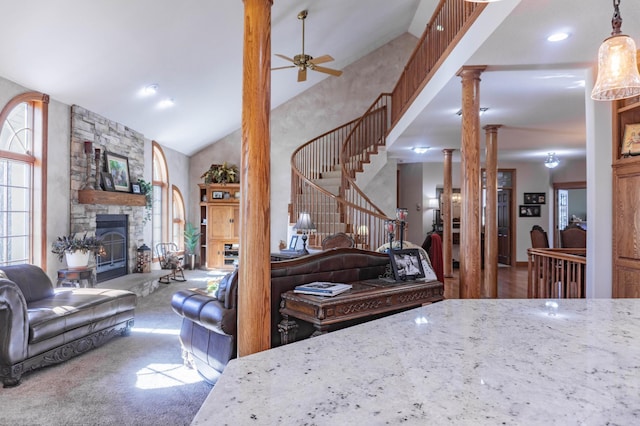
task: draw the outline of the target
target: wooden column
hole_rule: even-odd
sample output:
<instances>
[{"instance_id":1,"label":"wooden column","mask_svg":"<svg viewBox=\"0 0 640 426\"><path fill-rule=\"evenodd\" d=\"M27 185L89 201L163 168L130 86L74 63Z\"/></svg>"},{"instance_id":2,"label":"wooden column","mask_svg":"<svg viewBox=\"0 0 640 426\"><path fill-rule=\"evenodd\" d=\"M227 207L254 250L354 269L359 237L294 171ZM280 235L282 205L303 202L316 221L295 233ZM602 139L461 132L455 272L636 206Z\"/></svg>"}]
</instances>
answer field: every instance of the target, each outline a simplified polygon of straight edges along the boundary
<instances>
[{"instance_id":1,"label":"wooden column","mask_svg":"<svg viewBox=\"0 0 640 426\"><path fill-rule=\"evenodd\" d=\"M481 246L480 199L481 195L480 180L480 148L479 97L480 75L486 67L463 67L458 73L462 81L462 132L461 155L461 193L462 197L460 239L460 293L462 298L480 298L480 291L482 275L481 264Z\"/></svg>"},{"instance_id":2,"label":"wooden column","mask_svg":"<svg viewBox=\"0 0 640 426\"><path fill-rule=\"evenodd\" d=\"M238 307L238 356L244 356L270 348L270 151L270 93L271 81L270 68L271 48L270 33L272 0L244 0L244 49L243 94L240 183L241 194Z\"/></svg>"},{"instance_id":3,"label":"wooden column","mask_svg":"<svg viewBox=\"0 0 640 426\"><path fill-rule=\"evenodd\" d=\"M488 125L484 127L486 140L486 200L485 215L484 238L484 278L482 288L482 298L498 298L498 238L497 215L497 193L498 189L497 178L497 132L501 125Z\"/></svg>"},{"instance_id":4,"label":"wooden column","mask_svg":"<svg viewBox=\"0 0 640 426\"><path fill-rule=\"evenodd\" d=\"M452 250L452 229L451 206L452 182L452 154L455 149L444 149L444 167L443 178L444 186L442 195L441 218L443 225L443 272L445 277L449 278L453 277ZM455 296L459 297L459 294Z\"/></svg>"}]
</instances>

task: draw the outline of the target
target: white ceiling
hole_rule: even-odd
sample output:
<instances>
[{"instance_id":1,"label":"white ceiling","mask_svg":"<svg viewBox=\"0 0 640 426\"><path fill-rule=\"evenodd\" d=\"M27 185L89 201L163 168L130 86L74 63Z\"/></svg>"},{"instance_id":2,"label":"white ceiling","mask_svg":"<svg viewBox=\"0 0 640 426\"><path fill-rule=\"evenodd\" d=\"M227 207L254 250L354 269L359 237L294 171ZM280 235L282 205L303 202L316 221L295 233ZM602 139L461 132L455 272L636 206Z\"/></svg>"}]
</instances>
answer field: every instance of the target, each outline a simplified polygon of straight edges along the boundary
<instances>
[{"instance_id":1,"label":"white ceiling","mask_svg":"<svg viewBox=\"0 0 640 426\"><path fill-rule=\"evenodd\" d=\"M240 0L0 0L3 23L0 27L0 75L33 90L41 91L64 103L77 104L138 131L161 144L188 155L240 128L241 108L243 13L244 3ZM503 0L520 4L466 63L489 66L481 78L481 105L490 108L481 120L482 124L503 124L498 137L501 159L541 158L550 150L562 156L584 156L584 90L578 83L584 80L584 68L593 64L601 41L611 33L612 0ZM275 0L272 10L272 52L292 56L301 50L299 11L307 9L305 53L315 56L331 54L336 60L325 65L339 70L407 31L419 36L439 0ZM460 78L453 76L443 89L389 147L390 155L405 161L442 161L441 149L460 147L460 117L454 114L460 107ZM295 69L272 72L272 107L277 107L328 76L309 71L307 83L295 83ZM640 44L640 2L627 0L621 3L622 29ZM544 37L562 28L572 33L567 41L550 45ZM151 82L160 85L157 95L142 98L139 90ZM408 148L419 144L434 148L418 158ZM175 106L163 110L156 106L162 98L174 98ZM273 56L272 67L288 65L284 60Z\"/></svg>"}]
</instances>

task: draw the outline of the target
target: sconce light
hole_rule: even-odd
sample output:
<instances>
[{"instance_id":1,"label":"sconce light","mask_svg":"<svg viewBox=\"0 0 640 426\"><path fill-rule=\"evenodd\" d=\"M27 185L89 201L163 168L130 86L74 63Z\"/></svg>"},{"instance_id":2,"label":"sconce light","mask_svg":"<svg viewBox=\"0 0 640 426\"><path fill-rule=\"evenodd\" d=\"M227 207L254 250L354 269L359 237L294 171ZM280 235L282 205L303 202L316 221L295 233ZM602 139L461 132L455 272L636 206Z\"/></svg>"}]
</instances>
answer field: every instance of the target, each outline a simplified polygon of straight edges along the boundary
<instances>
[{"instance_id":1,"label":"sconce light","mask_svg":"<svg viewBox=\"0 0 640 426\"><path fill-rule=\"evenodd\" d=\"M559 164L559 160L555 154L556 153L548 153L548 154L544 162L545 167L552 169L558 166Z\"/></svg>"},{"instance_id":2,"label":"sconce light","mask_svg":"<svg viewBox=\"0 0 640 426\"><path fill-rule=\"evenodd\" d=\"M594 100L608 101L632 97L640 94L640 75L638 71L636 44L632 38L621 33L622 19L619 10L620 0L613 0L614 10L612 21L612 30L611 37L605 39L599 49L598 56L598 76L590 97Z\"/></svg>"}]
</instances>

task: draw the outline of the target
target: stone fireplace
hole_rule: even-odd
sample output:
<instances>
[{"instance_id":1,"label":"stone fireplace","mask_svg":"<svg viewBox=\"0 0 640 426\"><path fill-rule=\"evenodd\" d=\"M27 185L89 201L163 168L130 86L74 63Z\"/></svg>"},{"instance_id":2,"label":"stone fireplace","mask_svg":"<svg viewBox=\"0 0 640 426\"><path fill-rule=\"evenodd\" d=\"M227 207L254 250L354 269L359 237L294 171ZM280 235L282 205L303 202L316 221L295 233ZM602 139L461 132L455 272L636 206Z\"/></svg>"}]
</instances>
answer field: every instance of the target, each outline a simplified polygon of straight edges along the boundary
<instances>
[{"instance_id":1,"label":"stone fireplace","mask_svg":"<svg viewBox=\"0 0 640 426\"><path fill-rule=\"evenodd\" d=\"M110 271L116 263L123 273L132 273L136 263L137 248L144 243L144 226L145 206L131 205L127 200L127 193L116 193L109 200L96 203L79 202L78 191L84 187L87 177L87 156L85 152L85 141L91 142L93 149L97 148L101 150L102 164L104 164L104 152L110 152L125 156L128 160L130 181L135 182L144 175L144 153L145 139L143 135L121 124L114 122L74 104L71 108L71 177L70 200L71 206L70 229L72 233L84 234L86 232L97 235L98 223L105 216L126 218L125 225L118 225L118 231L109 235L109 259L102 259L105 263L101 269ZM98 282L112 278L113 271L101 275L98 270ZM96 166L94 161L90 168L93 177L95 176ZM123 245L118 248L111 245L117 241Z\"/></svg>"}]
</instances>

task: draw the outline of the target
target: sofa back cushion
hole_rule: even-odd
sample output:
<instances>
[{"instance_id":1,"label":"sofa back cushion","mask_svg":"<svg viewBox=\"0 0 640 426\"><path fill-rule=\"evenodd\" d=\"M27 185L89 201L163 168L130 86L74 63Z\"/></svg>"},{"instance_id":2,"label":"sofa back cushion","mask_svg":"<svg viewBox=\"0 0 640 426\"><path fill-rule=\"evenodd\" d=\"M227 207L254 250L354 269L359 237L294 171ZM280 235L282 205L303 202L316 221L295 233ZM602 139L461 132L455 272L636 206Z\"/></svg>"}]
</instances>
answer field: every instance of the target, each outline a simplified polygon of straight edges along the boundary
<instances>
[{"instance_id":1,"label":"sofa back cushion","mask_svg":"<svg viewBox=\"0 0 640 426\"><path fill-rule=\"evenodd\" d=\"M222 278L218 285L218 288L215 294L216 299L223 303L225 308L228 309L235 307L235 299L237 291L237 269L233 270L235 271L229 273Z\"/></svg>"},{"instance_id":2,"label":"sofa back cushion","mask_svg":"<svg viewBox=\"0 0 640 426\"><path fill-rule=\"evenodd\" d=\"M53 285L50 279L40 267L33 265L25 264L1 267L1 269L9 280L13 281L20 289L27 303L43 299L54 295Z\"/></svg>"}]
</instances>

